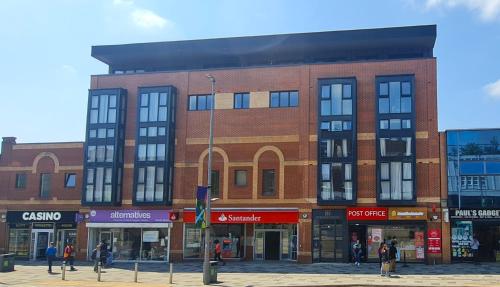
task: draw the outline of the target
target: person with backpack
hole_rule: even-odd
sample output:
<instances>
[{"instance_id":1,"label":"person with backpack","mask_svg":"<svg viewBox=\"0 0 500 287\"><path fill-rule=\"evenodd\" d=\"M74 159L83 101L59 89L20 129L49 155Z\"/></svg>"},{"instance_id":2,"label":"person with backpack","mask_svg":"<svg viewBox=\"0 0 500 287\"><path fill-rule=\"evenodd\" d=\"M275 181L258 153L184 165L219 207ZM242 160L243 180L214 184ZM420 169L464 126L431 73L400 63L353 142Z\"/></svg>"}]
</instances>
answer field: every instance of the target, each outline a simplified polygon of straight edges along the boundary
<instances>
[{"instance_id":1,"label":"person with backpack","mask_svg":"<svg viewBox=\"0 0 500 287\"><path fill-rule=\"evenodd\" d=\"M50 244L48 248L46 250L46 254L48 266L48 273L52 274L52 268L54 259L55 260L57 252L57 248L55 247L53 242L50 242Z\"/></svg>"},{"instance_id":2,"label":"person with backpack","mask_svg":"<svg viewBox=\"0 0 500 287\"><path fill-rule=\"evenodd\" d=\"M72 243L68 243L64 249L63 258L65 264L70 264L70 271L75 271L78 270L74 268L74 259L75 251Z\"/></svg>"},{"instance_id":3,"label":"person with backpack","mask_svg":"<svg viewBox=\"0 0 500 287\"><path fill-rule=\"evenodd\" d=\"M221 256L221 247L220 243L218 239L217 238L214 242L215 246L215 251L214 260L216 261L220 261L224 266L225 264Z\"/></svg>"}]
</instances>

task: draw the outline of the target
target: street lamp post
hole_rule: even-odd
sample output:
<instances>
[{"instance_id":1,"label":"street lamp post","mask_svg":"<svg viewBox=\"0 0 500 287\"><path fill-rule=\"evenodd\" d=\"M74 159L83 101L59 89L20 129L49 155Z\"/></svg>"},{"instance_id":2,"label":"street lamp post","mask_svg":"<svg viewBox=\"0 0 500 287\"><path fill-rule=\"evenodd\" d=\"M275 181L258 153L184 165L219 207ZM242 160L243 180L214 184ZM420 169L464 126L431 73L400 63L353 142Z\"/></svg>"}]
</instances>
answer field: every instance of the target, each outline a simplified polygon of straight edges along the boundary
<instances>
[{"instance_id":1,"label":"street lamp post","mask_svg":"<svg viewBox=\"0 0 500 287\"><path fill-rule=\"evenodd\" d=\"M211 192L212 188L211 184L212 162L213 133L213 122L215 99L214 89L215 87L215 78L209 74L206 74L207 78L211 81L211 95L210 120L209 137L208 158L207 193L206 209L205 212L206 217L205 234L205 238L203 270L203 285L210 285L210 274L209 270L210 266L210 241L211 219Z\"/></svg>"}]
</instances>

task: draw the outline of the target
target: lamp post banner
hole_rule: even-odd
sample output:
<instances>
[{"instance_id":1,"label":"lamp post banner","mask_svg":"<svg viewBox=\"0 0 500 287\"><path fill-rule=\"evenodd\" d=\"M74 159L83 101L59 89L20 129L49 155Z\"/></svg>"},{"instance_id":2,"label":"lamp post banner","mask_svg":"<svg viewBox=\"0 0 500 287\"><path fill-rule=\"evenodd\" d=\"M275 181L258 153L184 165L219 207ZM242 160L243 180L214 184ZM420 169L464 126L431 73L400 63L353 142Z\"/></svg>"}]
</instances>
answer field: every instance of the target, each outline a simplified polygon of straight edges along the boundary
<instances>
[{"instance_id":1,"label":"lamp post banner","mask_svg":"<svg viewBox=\"0 0 500 287\"><path fill-rule=\"evenodd\" d=\"M203 228L207 227L206 226L206 222L205 220L206 216L206 212L207 192L208 191L207 187L199 186L197 187L196 208L196 212L195 223L196 227Z\"/></svg>"}]
</instances>

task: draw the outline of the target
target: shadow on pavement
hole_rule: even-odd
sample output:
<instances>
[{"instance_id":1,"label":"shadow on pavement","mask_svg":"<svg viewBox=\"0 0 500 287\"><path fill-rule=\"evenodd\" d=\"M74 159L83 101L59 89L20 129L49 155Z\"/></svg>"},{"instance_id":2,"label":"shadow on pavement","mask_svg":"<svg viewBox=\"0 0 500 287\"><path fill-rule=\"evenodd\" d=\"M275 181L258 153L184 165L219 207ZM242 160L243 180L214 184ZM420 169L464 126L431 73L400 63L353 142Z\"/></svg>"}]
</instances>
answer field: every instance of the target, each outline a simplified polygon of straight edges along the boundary
<instances>
[{"instance_id":1,"label":"shadow on pavement","mask_svg":"<svg viewBox=\"0 0 500 287\"><path fill-rule=\"evenodd\" d=\"M260 273L287 274L291 273L296 274L327 274L331 275L340 274L372 275L380 274L379 263L365 263L358 267L352 264L342 263L329 263L301 264L293 262L227 262L226 266L218 266L218 273ZM398 271L391 277L396 279L398 275L463 275L488 274L495 275L500 274L500 263L484 263L480 265L476 265L467 263L462 263L443 265L428 265L415 263L407 265L409 267L398 266ZM174 263L174 273L202 273L202 261L190 262ZM169 273L169 264L161 262L151 263L145 262L139 264L139 272L148 272ZM109 268L103 268L103 272L110 272L114 269L128 270L133 272L134 268L134 263L115 263ZM31 266L46 266L43 261L38 261L32 262L22 261L16 263L16 265ZM92 262L83 262L75 262L75 267L84 266L93 266Z\"/></svg>"}]
</instances>

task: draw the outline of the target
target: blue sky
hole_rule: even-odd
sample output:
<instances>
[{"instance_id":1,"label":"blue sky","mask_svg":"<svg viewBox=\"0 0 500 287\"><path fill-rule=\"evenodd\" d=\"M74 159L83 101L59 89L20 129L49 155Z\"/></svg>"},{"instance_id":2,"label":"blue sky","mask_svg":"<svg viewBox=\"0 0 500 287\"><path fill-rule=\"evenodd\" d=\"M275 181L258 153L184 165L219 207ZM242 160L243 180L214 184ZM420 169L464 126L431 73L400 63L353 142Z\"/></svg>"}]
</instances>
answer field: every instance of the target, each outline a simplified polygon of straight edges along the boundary
<instances>
[{"instance_id":1,"label":"blue sky","mask_svg":"<svg viewBox=\"0 0 500 287\"><path fill-rule=\"evenodd\" d=\"M90 56L91 45L96 45L254 35L430 24L438 24L438 34L434 55L438 58L438 89L439 129L500 127L500 0L443 0L357 1L276 1L272 0L232 1L146 1L118 0L46 1L2 0L0 4L0 136L16 136L20 142L84 141L87 91L91 74L107 73L107 67Z\"/></svg>"}]
</instances>

